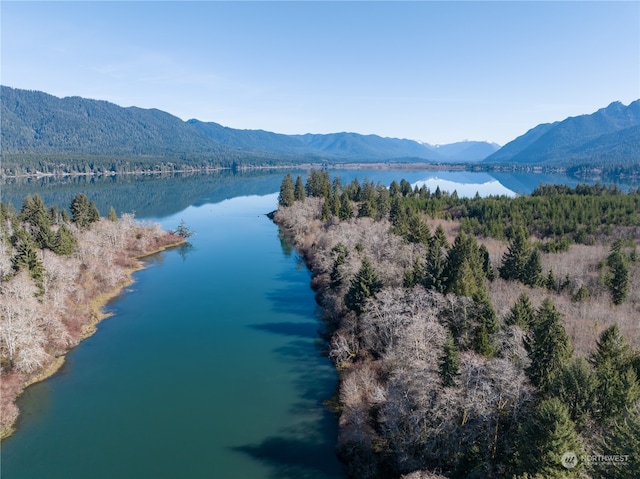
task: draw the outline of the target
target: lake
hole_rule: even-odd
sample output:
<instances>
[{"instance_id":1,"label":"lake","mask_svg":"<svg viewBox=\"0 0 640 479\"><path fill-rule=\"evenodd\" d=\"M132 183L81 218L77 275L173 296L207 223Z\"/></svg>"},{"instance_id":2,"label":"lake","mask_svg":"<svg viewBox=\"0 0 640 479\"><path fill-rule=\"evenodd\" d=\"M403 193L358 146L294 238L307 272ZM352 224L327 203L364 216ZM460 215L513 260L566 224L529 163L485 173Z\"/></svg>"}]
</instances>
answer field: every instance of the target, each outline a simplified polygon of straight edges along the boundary
<instances>
[{"instance_id":1,"label":"lake","mask_svg":"<svg viewBox=\"0 0 640 479\"><path fill-rule=\"evenodd\" d=\"M158 222L166 228L175 228L182 219L195 233L189 245L149 257L146 269L135 274L135 283L106 308L114 315L99 324L97 333L71 351L60 373L27 389L18 402L21 412L16 433L2 443L2 479L179 478L339 478L345 476L333 450L337 436L337 419L323 404L335 390L338 376L324 353L318 330L321 326L308 271L266 214L276 208L278 187L286 171L255 171L243 173L198 174L157 178L136 177L46 179L10 181L2 185L2 200L20 205L25 194L39 193L48 205L68 206L76 192L85 192L105 215L110 204L120 213L135 211L137 218ZM453 185L461 195L528 193L541 182L577 184L566 177L533 175L492 176L487 173L371 170L338 172L344 183L356 177L386 184L404 178L413 183L448 189Z\"/></svg>"}]
</instances>

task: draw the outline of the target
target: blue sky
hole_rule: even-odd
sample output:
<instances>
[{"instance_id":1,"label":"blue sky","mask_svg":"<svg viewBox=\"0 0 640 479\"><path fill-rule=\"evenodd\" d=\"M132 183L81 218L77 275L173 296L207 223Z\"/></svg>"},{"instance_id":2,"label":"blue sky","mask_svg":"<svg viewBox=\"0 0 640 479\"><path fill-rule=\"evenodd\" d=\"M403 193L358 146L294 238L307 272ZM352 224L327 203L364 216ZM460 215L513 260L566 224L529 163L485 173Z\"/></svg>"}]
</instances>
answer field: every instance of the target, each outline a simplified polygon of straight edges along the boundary
<instances>
[{"instance_id":1,"label":"blue sky","mask_svg":"<svg viewBox=\"0 0 640 479\"><path fill-rule=\"evenodd\" d=\"M640 97L640 2L556 2L550 1L456 2L153 2L38 2L1 0L1 83L12 87L39 90L59 96L79 96L110 101L120 105L159 108L184 119L196 118L242 129L263 129L287 134L349 131L443 144L468 139L506 143L538 124L594 111L617 100L627 104Z\"/></svg>"}]
</instances>

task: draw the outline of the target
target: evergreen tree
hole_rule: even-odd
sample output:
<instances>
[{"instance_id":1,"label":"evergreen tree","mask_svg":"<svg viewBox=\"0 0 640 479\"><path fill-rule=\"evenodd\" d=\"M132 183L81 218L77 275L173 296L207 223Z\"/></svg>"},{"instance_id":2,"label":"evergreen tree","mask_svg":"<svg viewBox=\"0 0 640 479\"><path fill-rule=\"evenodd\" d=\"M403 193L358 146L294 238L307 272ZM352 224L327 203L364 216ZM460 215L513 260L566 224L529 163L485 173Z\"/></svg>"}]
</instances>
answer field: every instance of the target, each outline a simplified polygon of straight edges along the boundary
<instances>
[{"instance_id":1,"label":"evergreen tree","mask_svg":"<svg viewBox=\"0 0 640 479\"><path fill-rule=\"evenodd\" d=\"M448 387L456 386L456 379L460 374L460 362L457 349L455 345L453 336L449 333L445 342L444 347L443 354L440 358L439 367L439 371L443 386Z\"/></svg>"},{"instance_id":2,"label":"evergreen tree","mask_svg":"<svg viewBox=\"0 0 640 479\"><path fill-rule=\"evenodd\" d=\"M596 416L601 419L614 418L622 413L633 404L640 399L640 386L635 372L631 366L626 366L622 370L614 367L612 362L606 361L596 369L596 375L598 379L598 387L596 393L598 404L598 408L596 412Z\"/></svg>"},{"instance_id":3,"label":"evergreen tree","mask_svg":"<svg viewBox=\"0 0 640 479\"><path fill-rule=\"evenodd\" d=\"M297 201L304 201L306 197L305 189L304 186L302 178L299 174L296 179L296 180L294 188L294 200Z\"/></svg>"},{"instance_id":4,"label":"evergreen tree","mask_svg":"<svg viewBox=\"0 0 640 479\"><path fill-rule=\"evenodd\" d=\"M626 461L613 462L602 468L595 468L592 472L593 477L599 479L637 479L638 475L638 464L640 460L640 406L635 406L625 411L613 424L613 425L605 430L605 436L603 441L602 454L612 456L626 456Z\"/></svg>"},{"instance_id":5,"label":"evergreen tree","mask_svg":"<svg viewBox=\"0 0 640 479\"><path fill-rule=\"evenodd\" d=\"M187 239L195 234L191 230L186 224L183 219L181 219L179 224L175 231L175 234L185 239Z\"/></svg>"},{"instance_id":6,"label":"evergreen tree","mask_svg":"<svg viewBox=\"0 0 640 479\"><path fill-rule=\"evenodd\" d=\"M389 193L391 197L392 198L396 198L402 195L402 193L399 185L397 181L393 180L390 185L389 188Z\"/></svg>"},{"instance_id":7,"label":"evergreen tree","mask_svg":"<svg viewBox=\"0 0 640 479\"><path fill-rule=\"evenodd\" d=\"M376 214L375 218L377 222L389 214L391 206L391 201L389 192L383 185L378 185L376 188L376 197L374 202L375 204Z\"/></svg>"},{"instance_id":8,"label":"evergreen tree","mask_svg":"<svg viewBox=\"0 0 640 479\"><path fill-rule=\"evenodd\" d=\"M421 218L419 214L415 213L409 217L407 231L405 235L403 235L405 239L411 243L417 243L428 244L430 239L430 230L428 224Z\"/></svg>"},{"instance_id":9,"label":"evergreen tree","mask_svg":"<svg viewBox=\"0 0 640 479\"><path fill-rule=\"evenodd\" d=\"M403 279L403 286L407 288L412 288L415 286L424 282L424 268L420 260L420 258L416 258L413 265L412 269L406 272Z\"/></svg>"},{"instance_id":10,"label":"evergreen tree","mask_svg":"<svg viewBox=\"0 0 640 479\"><path fill-rule=\"evenodd\" d=\"M358 210L358 217L374 217L376 213L375 208L375 206L372 200L366 200L360 204L360 206Z\"/></svg>"},{"instance_id":11,"label":"evergreen tree","mask_svg":"<svg viewBox=\"0 0 640 479\"><path fill-rule=\"evenodd\" d=\"M445 232L441 225L438 225L433 235L430 240L425 263L423 285L428 289L432 289L439 292L444 292L447 279L444 272L446 261L446 252L448 245Z\"/></svg>"},{"instance_id":12,"label":"evergreen tree","mask_svg":"<svg viewBox=\"0 0 640 479\"><path fill-rule=\"evenodd\" d=\"M332 193L335 195L340 195L342 191L342 185L340 177L336 175L333 180L332 187Z\"/></svg>"},{"instance_id":13,"label":"evergreen tree","mask_svg":"<svg viewBox=\"0 0 640 479\"><path fill-rule=\"evenodd\" d=\"M376 295L381 290L383 285L379 278L377 273L367 258L363 258L361 267L355 276L347 293L344 300L347 307L359 314L365 311L365 304L367 299Z\"/></svg>"},{"instance_id":14,"label":"evergreen tree","mask_svg":"<svg viewBox=\"0 0 640 479\"><path fill-rule=\"evenodd\" d=\"M561 314L557 311L556 307L549 299L545 299L537 312L532 327L531 334L525 344L531 362L526 371L532 383L543 392L547 392L549 386L553 378L572 355L569 339L562 324Z\"/></svg>"},{"instance_id":15,"label":"evergreen tree","mask_svg":"<svg viewBox=\"0 0 640 479\"><path fill-rule=\"evenodd\" d=\"M532 287L536 287L542 284L542 267L541 258L540 254L538 250L534 250L530 255L522 273L522 282L527 285Z\"/></svg>"},{"instance_id":16,"label":"evergreen tree","mask_svg":"<svg viewBox=\"0 0 640 479\"><path fill-rule=\"evenodd\" d=\"M310 172L307 179L306 190L307 196L316 197L327 197L330 195L332 187L330 177L327 171L315 170L315 169Z\"/></svg>"},{"instance_id":17,"label":"evergreen tree","mask_svg":"<svg viewBox=\"0 0 640 479\"><path fill-rule=\"evenodd\" d=\"M597 397L599 404L598 416L602 418L613 417L621 413L635 401L640 398L640 385L631 360L632 356L631 351L617 324L616 323L602 332L597 343L597 348L590 358L590 362L595 366L598 379Z\"/></svg>"},{"instance_id":18,"label":"evergreen tree","mask_svg":"<svg viewBox=\"0 0 640 479\"><path fill-rule=\"evenodd\" d=\"M95 202L91 201L89 204L89 222L91 223L96 222L100 220L100 214Z\"/></svg>"},{"instance_id":19,"label":"evergreen tree","mask_svg":"<svg viewBox=\"0 0 640 479\"><path fill-rule=\"evenodd\" d=\"M495 310L486 290L483 290L474 295L473 298L478 309L477 317L480 324L486 327L488 333L491 334L496 333L499 329L499 324L497 320L497 316Z\"/></svg>"},{"instance_id":20,"label":"evergreen tree","mask_svg":"<svg viewBox=\"0 0 640 479\"><path fill-rule=\"evenodd\" d=\"M25 198L19 218L28 224L28 230L39 248L48 248L52 245L53 236L51 229L51 221L49 213L43 201L40 196L36 194L33 197L29 195Z\"/></svg>"},{"instance_id":21,"label":"evergreen tree","mask_svg":"<svg viewBox=\"0 0 640 479\"><path fill-rule=\"evenodd\" d=\"M110 206L108 213L108 219L113 222L117 222L118 220L117 214L115 208L112 206Z\"/></svg>"},{"instance_id":22,"label":"evergreen tree","mask_svg":"<svg viewBox=\"0 0 640 479\"><path fill-rule=\"evenodd\" d=\"M615 368L622 368L628 365L631 357L631 350L617 323L615 323L603 331L600 336L596 344L597 348L590 358L590 362L597 368L609 360Z\"/></svg>"},{"instance_id":23,"label":"evergreen tree","mask_svg":"<svg viewBox=\"0 0 640 479\"><path fill-rule=\"evenodd\" d=\"M444 272L446 279L446 291L451 292L459 296L473 296L479 293L486 292L485 277L483 266L483 260L480 255L478 246L475 237L468 235L461 231L456 238L451 248L448 252Z\"/></svg>"},{"instance_id":24,"label":"evergreen tree","mask_svg":"<svg viewBox=\"0 0 640 479\"><path fill-rule=\"evenodd\" d=\"M326 221L330 218L331 214L331 198L329 197L325 197L322 205L321 214L321 220Z\"/></svg>"},{"instance_id":25,"label":"evergreen tree","mask_svg":"<svg viewBox=\"0 0 640 479\"><path fill-rule=\"evenodd\" d=\"M607 265L609 269L609 278L607 282L610 290L613 303L617 305L622 304L627 298L629 286L629 269L627 264L627 260L623 252L619 243L613 245L614 246L607 259Z\"/></svg>"},{"instance_id":26,"label":"evergreen tree","mask_svg":"<svg viewBox=\"0 0 640 479\"><path fill-rule=\"evenodd\" d=\"M341 203L340 192L336 190L333 191L332 197L331 208L331 212L335 217L340 218Z\"/></svg>"},{"instance_id":27,"label":"evergreen tree","mask_svg":"<svg viewBox=\"0 0 640 479\"><path fill-rule=\"evenodd\" d=\"M57 205L53 205L55 206L50 207L48 211L48 215L49 219L51 225L59 226L63 221L61 212Z\"/></svg>"},{"instance_id":28,"label":"evergreen tree","mask_svg":"<svg viewBox=\"0 0 640 479\"><path fill-rule=\"evenodd\" d=\"M400 190L403 197L408 197L412 196L413 192L411 185L406 179L402 179L400 183Z\"/></svg>"},{"instance_id":29,"label":"evergreen tree","mask_svg":"<svg viewBox=\"0 0 640 479\"><path fill-rule=\"evenodd\" d=\"M479 248L480 254L483 260L483 270L487 279L492 282L495 278L495 274L493 268L491 264L490 255L488 250L483 243Z\"/></svg>"},{"instance_id":30,"label":"evergreen tree","mask_svg":"<svg viewBox=\"0 0 640 479\"><path fill-rule=\"evenodd\" d=\"M579 462L574 468L565 468L562 463L562 456L570 451L578 456L582 455L582 448L574 424L571 420L566 406L557 398L551 398L542 401L520 427L516 444L516 454L515 459L517 472L521 474L526 473L533 476L537 474L549 478L570 478L579 477L582 471L582 466Z\"/></svg>"},{"instance_id":31,"label":"evergreen tree","mask_svg":"<svg viewBox=\"0 0 640 479\"><path fill-rule=\"evenodd\" d=\"M533 322L535 314L535 312L531 304L529 297L526 293L522 293L508 314L505 318L505 325L517 325L524 329L528 329Z\"/></svg>"},{"instance_id":32,"label":"evergreen tree","mask_svg":"<svg viewBox=\"0 0 640 479\"><path fill-rule=\"evenodd\" d=\"M590 296L589 290L587 288L583 283L573 297L573 300L577 302L581 302L589 300Z\"/></svg>"},{"instance_id":33,"label":"evergreen tree","mask_svg":"<svg viewBox=\"0 0 640 479\"><path fill-rule=\"evenodd\" d=\"M389 215L389 219L393 226L397 227L400 219L404 212L404 209L401 202L400 197L396 196L392 196L390 207Z\"/></svg>"},{"instance_id":34,"label":"evergreen tree","mask_svg":"<svg viewBox=\"0 0 640 479\"><path fill-rule=\"evenodd\" d=\"M12 259L12 263L14 270L24 269L28 271L31 277L33 278L41 293L43 293L44 269L42 262L38 257L38 246L26 230L22 228L17 228L11 240L16 252Z\"/></svg>"},{"instance_id":35,"label":"evergreen tree","mask_svg":"<svg viewBox=\"0 0 640 479\"><path fill-rule=\"evenodd\" d=\"M571 418L579 428L582 428L590 417L595 413L597 405L596 396L598 384L597 376L587 361L583 358L571 358L561 369L551 382L549 390L551 396L559 398L567 408Z\"/></svg>"},{"instance_id":36,"label":"evergreen tree","mask_svg":"<svg viewBox=\"0 0 640 479\"><path fill-rule=\"evenodd\" d=\"M340 199L340 206L339 217L342 221L351 219L353 216L353 207L351 201L348 196L347 192L342 192Z\"/></svg>"},{"instance_id":37,"label":"evergreen tree","mask_svg":"<svg viewBox=\"0 0 640 479\"><path fill-rule=\"evenodd\" d=\"M502 264L499 269L499 273L500 277L506 280L515 280L522 281L525 268L531 254L531 247L528 240L526 232L524 228L516 228L513 234L508 250L503 257Z\"/></svg>"},{"instance_id":38,"label":"evergreen tree","mask_svg":"<svg viewBox=\"0 0 640 479\"><path fill-rule=\"evenodd\" d=\"M94 202L90 202L86 195L82 193L78 193L74 198L71 204L72 221L80 228L87 228L91 223L100 220L100 215Z\"/></svg>"},{"instance_id":39,"label":"evergreen tree","mask_svg":"<svg viewBox=\"0 0 640 479\"><path fill-rule=\"evenodd\" d=\"M471 297L477 294L478 290L478 285L476 280L476 276L472 267L470 259L467 258L463 258L461 263L453 269L451 264L448 260L446 271L448 280L447 287L447 291L452 293L458 296ZM455 249L451 249L449 254Z\"/></svg>"},{"instance_id":40,"label":"evergreen tree","mask_svg":"<svg viewBox=\"0 0 640 479\"><path fill-rule=\"evenodd\" d=\"M488 330L484 324L482 324L476 329L473 341L473 349L479 354L487 358L493 357L495 353L495 348L491 341Z\"/></svg>"},{"instance_id":41,"label":"evergreen tree","mask_svg":"<svg viewBox=\"0 0 640 479\"><path fill-rule=\"evenodd\" d=\"M344 274L342 268L345 262L348 255L348 250L344 243L338 243L332 250L336 255L330 276L330 285L332 289L334 289L342 285Z\"/></svg>"},{"instance_id":42,"label":"evergreen tree","mask_svg":"<svg viewBox=\"0 0 640 479\"><path fill-rule=\"evenodd\" d=\"M495 352L495 347L492 342L490 335L498 331L499 327L494 307L485 291L482 291L475 294L473 298L477 309L477 319L478 325L475 331L473 349L481 355L490 358L494 356Z\"/></svg>"},{"instance_id":43,"label":"evergreen tree","mask_svg":"<svg viewBox=\"0 0 640 479\"><path fill-rule=\"evenodd\" d=\"M293 180L291 174L288 173L283 180L281 184L279 196L278 200L280 206L287 207L292 206L295 200Z\"/></svg>"},{"instance_id":44,"label":"evergreen tree","mask_svg":"<svg viewBox=\"0 0 640 479\"><path fill-rule=\"evenodd\" d=\"M53 240L52 249L56 254L66 256L71 255L74 251L77 244L77 240L72 231L63 223L58 229Z\"/></svg>"},{"instance_id":45,"label":"evergreen tree","mask_svg":"<svg viewBox=\"0 0 640 479\"><path fill-rule=\"evenodd\" d=\"M558 284L552 269L549 269L548 274L545 280L545 286L548 290L553 291L557 291L558 289Z\"/></svg>"}]
</instances>

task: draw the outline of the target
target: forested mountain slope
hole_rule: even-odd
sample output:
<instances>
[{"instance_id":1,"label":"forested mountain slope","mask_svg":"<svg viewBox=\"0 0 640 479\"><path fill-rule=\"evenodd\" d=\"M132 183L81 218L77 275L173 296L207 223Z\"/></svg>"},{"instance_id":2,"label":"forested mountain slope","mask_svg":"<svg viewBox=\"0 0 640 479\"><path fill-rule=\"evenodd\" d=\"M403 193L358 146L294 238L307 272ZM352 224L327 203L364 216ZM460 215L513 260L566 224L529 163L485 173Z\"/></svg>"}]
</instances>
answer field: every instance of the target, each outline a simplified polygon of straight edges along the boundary
<instances>
[{"instance_id":1,"label":"forested mountain slope","mask_svg":"<svg viewBox=\"0 0 640 479\"><path fill-rule=\"evenodd\" d=\"M501 163L555 164L570 165L583 162L606 164L640 162L640 99L626 106L619 102L614 102L592 114L568 118L560 122L539 125L502 147L499 151L485 158L484 162Z\"/></svg>"},{"instance_id":2,"label":"forested mountain slope","mask_svg":"<svg viewBox=\"0 0 640 479\"><path fill-rule=\"evenodd\" d=\"M41 92L23 90L2 86L0 96L3 173L9 175L44 173L82 173L121 172L252 165L295 164L313 162L357 162L406 161L430 162L478 161L495 149L495 145L482 142L447 145L437 148L413 140L347 133L287 135L260 130L241 130L195 119L185 121L161 110L132 107L124 108L109 102L75 97L60 98Z\"/></svg>"}]
</instances>

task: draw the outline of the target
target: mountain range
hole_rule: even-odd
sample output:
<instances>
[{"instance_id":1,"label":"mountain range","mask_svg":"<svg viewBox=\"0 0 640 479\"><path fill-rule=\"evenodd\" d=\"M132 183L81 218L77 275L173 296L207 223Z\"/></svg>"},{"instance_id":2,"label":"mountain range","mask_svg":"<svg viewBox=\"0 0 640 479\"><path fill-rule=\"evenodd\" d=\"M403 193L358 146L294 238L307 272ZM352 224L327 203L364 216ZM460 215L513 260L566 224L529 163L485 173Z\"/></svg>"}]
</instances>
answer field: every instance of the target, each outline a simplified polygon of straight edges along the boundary
<instances>
[{"instance_id":1,"label":"mountain range","mask_svg":"<svg viewBox=\"0 0 640 479\"><path fill-rule=\"evenodd\" d=\"M75 97L58 98L47 93L1 86L0 91L0 128L3 163L2 172L6 174L45 172L130 171L162 168L291 164L314 162L338 163L397 162L521 164L539 164L566 165L592 161L601 162L640 160L640 100L626 106L616 102L590 115L584 115L553 123L539 125L501 148L494 143L467 141L444 145L431 145L411 140L350 133L288 135L259 130L241 130L195 119L186 121L161 110L119 106L109 102Z\"/></svg>"},{"instance_id":2,"label":"mountain range","mask_svg":"<svg viewBox=\"0 0 640 479\"><path fill-rule=\"evenodd\" d=\"M619 102L614 102L592 114L570 117L562 121L538 125L484 159L488 163L500 163L562 165L566 166L581 163L595 163L634 162L640 161L640 99L626 106Z\"/></svg>"},{"instance_id":3,"label":"mountain range","mask_svg":"<svg viewBox=\"0 0 640 479\"><path fill-rule=\"evenodd\" d=\"M230 161L238 162L251 157L253 162L269 162L303 160L338 162L417 161L440 162L479 161L498 149L498 145L482 142L464 142L437 147L411 140L350 133L287 135L260 130L241 130L195 119L185 121L161 110L132 107L124 108L109 102L75 97L59 98L44 92L24 90L1 86L2 149L5 159L63 158L77 155L94 158L128 157L133 160L143 158L159 160L224 163Z\"/></svg>"}]
</instances>

